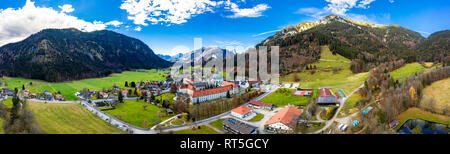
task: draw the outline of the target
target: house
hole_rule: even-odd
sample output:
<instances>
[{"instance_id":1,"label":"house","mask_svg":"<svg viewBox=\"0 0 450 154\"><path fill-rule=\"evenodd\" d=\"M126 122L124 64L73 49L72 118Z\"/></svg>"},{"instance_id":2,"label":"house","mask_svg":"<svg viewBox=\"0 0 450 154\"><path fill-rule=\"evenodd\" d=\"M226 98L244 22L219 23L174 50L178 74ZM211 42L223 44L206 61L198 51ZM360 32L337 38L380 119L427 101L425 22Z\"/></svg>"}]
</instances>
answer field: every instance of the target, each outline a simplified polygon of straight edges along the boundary
<instances>
[{"instance_id":1,"label":"house","mask_svg":"<svg viewBox=\"0 0 450 154\"><path fill-rule=\"evenodd\" d=\"M30 93L29 90L23 90L23 97L29 97Z\"/></svg>"},{"instance_id":2,"label":"house","mask_svg":"<svg viewBox=\"0 0 450 154\"><path fill-rule=\"evenodd\" d=\"M48 99L49 101L54 99L53 94L52 96L52 92L51 94L50 92L46 90L44 93L44 95L47 101Z\"/></svg>"},{"instance_id":3,"label":"house","mask_svg":"<svg viewBox=\"0 0 450 154\"><path fill-rule=\"evenodd\" d=\"M244 106L240 106L231 110L231 115L236 117L239 118L245 118L252 114L253 110L252 112L252 108Z\"/></svg>"},{"instance_id":4,"label":"house","mask_svg":"<svg viewBox=\"0 0 450 154\"><path fill-rule=\"evenodd\" d=\"M331 92L330 89L326 88L323 88L319 89L319 97L317 99L317 103L320 105L335 105L337 102L336 97L332 95L331 96Z\"/></svg>"},{"instance_id":5,"label":"house","mask_svg":"<svg viewBox=\"0 0 450 154\"><path fill-rule=\"evenodd\" d=\"M233 118L227 118L222 122L223 124L223 130L234 134L255 134L258 132L256 131L257 127L250 125Z\"/></svg>"},{"instance_id":6,"label":"house","mask_svg":"<svg viewBox=\"0 0 450 154\"><path fill-rule=\"evenodd\" d=\"M64 97L60 94L56 94L55 97L57 100L63 100Z\"/></svg>"},{"instance_id":7,"label":"house","mask_svg":"<svg viewBox=\"0 0 450 154\"><path fill-rule=\"evenodd\" d=\"M166 109L166 113L169 114L173 114L173 110L171 109Z\"/></svg>"},{"instance_id":8,"label":"house","mask_svg":"<svg viewBox=\"0 0 450 154\"><path fill-rule=\"evenodd\" d=\"M293 131L296 127L298 119L302 111L293 106L288 106L284 108L279 110L274 116L272 116L270 120L266 122L265 126L267 126L267 129L278 132L288 132Z\"/></svg>"},{"instance_id":9,"label":"house","mask_svg":"<svg viewBox=\"0 0 450 154\"><path fill-rule=\"evenodd\" d=\"M129 90L126 89L122 90L122 93L123 97L127 97L128 95L128 91Z\"/></svg>"},{"instance_id":10,"label":"house","mask_svg":"<svg viewBox=\"0 0 450 154\"><path fill-rule=\"evenodd\" d=\"M250 102L249 100L249 104L248 106L256 109L260 109L260 108L268 110L274 110L272 109L276 106L273 104L264 103L252 100Z\"/></svg>"},{"instance_id":11,"label":"house","mask_svg":"<svg viewBox=\"0 0 450 154\"><path fill-rule=\"evenodd\" d=\"M100 92L100 96L103 98L108 98L108 93L102 92Z\"/></svg>"},{"instance_id":12,"label":"house","mask_svg":"<svg viewBox=\"0 0 450 154\"><path fill-rule=\"evenodd\" d=\"M261 81L248 81L248 83L251 88L255 88L259 87Z\"/></svg>"}]
</instances>

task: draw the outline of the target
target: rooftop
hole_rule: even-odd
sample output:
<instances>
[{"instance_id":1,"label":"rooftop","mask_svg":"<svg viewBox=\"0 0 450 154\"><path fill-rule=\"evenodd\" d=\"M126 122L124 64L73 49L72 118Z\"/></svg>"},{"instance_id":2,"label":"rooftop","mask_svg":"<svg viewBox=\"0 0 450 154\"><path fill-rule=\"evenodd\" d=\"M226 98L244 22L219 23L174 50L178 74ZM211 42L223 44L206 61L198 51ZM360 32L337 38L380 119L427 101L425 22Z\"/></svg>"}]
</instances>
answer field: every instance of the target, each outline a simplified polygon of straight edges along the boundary
<instances>
[{"instance_id":1,"label":"rooftop","mask_svg":"<svg viewBox=\"0 0 450 154\"><path fill-rule=\"evenodd\" d=\"M246 113L252 110L251 108L244 106L239 106L239 107L232 109L232 113L233 112L237 113L241 115Z\"/></svg>"},{"instance_id":2,"label":"rooftop","mask_svg":"<svg viewBox=\"0 0 450 154\"><path fill-rule=\"evenodd\" d=\"M292 127L297 123L297 120L300 114L301 114L301 110L300 110L293 106L288 106L280 110L268 121L267 121L265 125L268 125L280 122L287 126Z\"/></svg>"},{"instance_id":3,"label":"rooftop","mask_svg":"<svg viewBox=\"0 0 450 154\"><path fill-rule=\"evenodd\" d=\"M228 127L234 130L238 131L243 134L251 134L257 127L250 125L240 121L233 118L228 118L223 121L223 125Z\"/></svg>"}]
</instances>

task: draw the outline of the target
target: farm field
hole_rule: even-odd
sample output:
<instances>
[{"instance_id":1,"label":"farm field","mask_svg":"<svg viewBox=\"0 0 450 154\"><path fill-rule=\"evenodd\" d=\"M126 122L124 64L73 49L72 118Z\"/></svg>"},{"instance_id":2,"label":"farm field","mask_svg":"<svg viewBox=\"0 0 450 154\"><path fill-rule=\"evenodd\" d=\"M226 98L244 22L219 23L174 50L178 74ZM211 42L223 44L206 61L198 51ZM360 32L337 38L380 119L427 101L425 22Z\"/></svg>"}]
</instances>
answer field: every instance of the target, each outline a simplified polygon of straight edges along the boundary
<instances>
[{"instance_id":1,"label":"farm field","mask_svg":"<svg viewBox=\"0 0 450 154\"><path fill-rule=\"evenodd\" d=\"M217 132L213 129L205 125L200 126L201 128L202 129L198 129L192 130L194 129L190 128L183 130L175 131L172 133L177 134L222 134L218 132Z\"/></svg>"},{"instance_id":2,"label":"farm field","mask_svg":"<svg viewBox=\"0 0 450 154\"><path fill-rule=\"evenodd\" d=\"M166 115L165 109L159 107L148 103L146 103L140 100L139 101L133 100L125 100L124 103L119 104L115 109L112 109L102 110L106 113L132 125L144 128L147 127L147 128L153 126L157 124L158 112L160 113L160 122L165 120L175 115ZM147 120L148 125L144 127L145 120ZM146 109L143 108L144 105L147 105Z\"/></svg>"},{"instance_id":3,"label":"farm field","mask_svg":"<svg viewBox=\"0 0 450 154\"><path fill-rule=\"evenodd\" d=\"M412 119L421 119L433 122L435 122L450 125L450 117L442 115L431 113L419 108L413 107L414 108L410 108L404 112L400 113L397 117L398 120L400 120L399 124L393 129L396 130L400 128L407 120Z\"/></svg>"},{"instance_id":4,"label":"farm field","mask_svg":"<svg viewBox=\"0 0 450 154\"><path fill-rule=\"evenodd\" d=\"M111 125L99 118L94 114L89 111L79 104L64 104L48 103L28 102L27 104L29 109L34 113L37 122L42 132L48 134L122 134L126 132L119 129Z\"/></svg>"},{"instance_id":5,"label":"farm field","mask_svg":"<svg viewBox=\"0 0 450 154\"><path fill-rule=\"evenodd\" d=\"M351 92L357 88L362 85L367 78L369 74L369 72L354 74L350 69L350 60L337 54L334 56L327 46L323 46L321 53L321 59L317 62L310 65L318 67L313 75L309 70L307 70L297 73L296 73L299 80L300 88L309 89L314 89L322 87L327 87L332 88L343 89L347 93ZM280 78L280 82L285 83L294 83L294 76L295 72ZM334 67L337 71L333 71Z\"/></svg>"},{"instance_id":6,"label":"farm field","mask_svg":"<svg viewBox=\"0 0 450 154\"><path fill-rule=\"evenodd\" d=\"M306 105L311 101L309 100L315 99L318 95L319 91L316 88L313 92L313 96L311 96L311 98L304 96L292 96L292 93L296 90L292 89L289 89L281 88L276 91L272 93L268 96L259 101L263 102L276 105L281 107L289 104L292 105Z\"/></svg>"},{"instance_id":7,"label":"farm field","mask_svg":"<svg viewBox=\"0 0 450 154\"><path fill-rule=\"evenodd\" d=\"M445 107L446 107L450 106L450 92L449 94L450 88L450 78L448 78L446 79L434 82L430 85L428 86L423 89L423 93L424 97L430 97L434 102L436 106L436 109L439 109L441 113L442 111Z\"/></svg>"},{"instance_id":8,"label":"farm field","mask_svg":"<svg viewBox=\"0 0 450 154\"><path fill-rule=\"evenodd\" d=\"M70 81L58 83L51 83L39 80L33 80L29 79L5 77L1 80L7 82L8 86L4 86L11 89L23 87L21 85L25 85L27 89L34 93L41 93L47 90L50 92L55 93L59 91L67 100L79 100L79 98L73 95L75 92L80 91L85 88L95 90L100 90L103 88L109 89L115 84L120 87L124 86L125 81L131 82L132 81L139 82L137 81L154 80L160 81L165 80L164 71L154 69L152 70L129 71L113 74L107 77L101 78L97 78L87 79L75 81ZM29 85L31 81L32 85Z\"/></svg>"},{"instance_id":9,"label":"farm field","mask_svg":"<svg viewBox=\"0 0 450 154\"><path fill-rule=\"evenodd\" d=\"M429 68L427 68L423 66L419 63L415 62L416 63L411 63L407 64L402 67L391 72L390 71L390 75L392 75L394 79L398 79L400 81L404 80L404 78L405 78L412 74L421 72L422 71L434 69L437 67L441 66L439 65Z\"/></svg>"}]
</instances>

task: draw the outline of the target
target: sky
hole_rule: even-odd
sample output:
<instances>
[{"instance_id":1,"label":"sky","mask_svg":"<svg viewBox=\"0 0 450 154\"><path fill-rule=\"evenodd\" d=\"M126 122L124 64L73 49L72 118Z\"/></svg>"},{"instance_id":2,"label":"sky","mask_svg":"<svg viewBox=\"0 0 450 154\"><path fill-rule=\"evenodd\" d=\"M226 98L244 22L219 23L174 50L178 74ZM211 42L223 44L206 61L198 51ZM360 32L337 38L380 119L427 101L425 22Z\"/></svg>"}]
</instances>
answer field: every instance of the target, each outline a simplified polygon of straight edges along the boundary
<instances>
[{"instance_id":1,"label":"sky","mask_svg":"<svg viewBox=\"0 0 450 154\"><path fill-rule=\"evenodd\" d=\"M418 32L427 37L434 32L450 29L450 0L430 0L426 1L420 0L3 0L0 4L0 46L10 43L20 41L34 33L47 28L76 28L86 32L106 29L118 32L141 40L149 46L154 52L159 54L174 55L181 52L186 52L194 48L194 38L202 38L202 46L218 46L224 48L228 46L237 48L237 52L241 52L248 47L252 47L278 31L289 25L294 25L307 21L315 21L329 14L333 14L359 21L385 25L396 24Z\"/></svg>"}]
</instances>

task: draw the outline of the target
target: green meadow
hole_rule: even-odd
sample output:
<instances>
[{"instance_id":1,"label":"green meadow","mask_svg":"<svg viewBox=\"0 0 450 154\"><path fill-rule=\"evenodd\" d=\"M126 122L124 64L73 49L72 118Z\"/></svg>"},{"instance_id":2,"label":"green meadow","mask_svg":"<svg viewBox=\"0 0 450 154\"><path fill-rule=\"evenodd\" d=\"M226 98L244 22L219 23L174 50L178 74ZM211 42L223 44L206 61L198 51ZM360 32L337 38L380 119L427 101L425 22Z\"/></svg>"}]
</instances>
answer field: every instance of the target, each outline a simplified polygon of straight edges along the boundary
<instances>
[{"instance_id":1,"label":"green meadow","mask_svg":"<svg viewBox=\"0 0 450 154\"><path fill-rule=\"evenodd\" d=\"M3 123L4 121L1 117L0 120L0 127L1 125L0 130L0 134L4 134L5 133L3 127Z\"/></svg>"},{"instance_id":2,"label":"green meadow","mask_svg":"<svg viewBox=\"0 0 450 154\"><path fill-rule=\"evenodd\" d=\"M355 74L350 70L350 66L351 62L350 60L338 54L334 55L332 53L327 46L323 46L321 53L321 59L317 62L310 65L316 67L315 73L311 73L308 69L301 72L295 72L287 75L280 78L280 82L285 83L299 83L299 88L310 89L314 89L322 87L326 87L338 89L343 89L345 93L349 94L350 93L357 88L362 85L367 78L369 74L369 72ZM298 75L299 82L294 82L294 74ZM333 71L334 68L337 71Z\"/></svg>"},{"instance_id":3,"label":"green meadow","mask_svg":"<svg viewBox=\"0 0 450 154\"><path fill-rule=\"evenodd\" d=\"M289 89L281 88L276 91L272 93L266 97L259 101L266 103L273 104L279 106L285 106L289 104L292 105L307 105L311 100L315 99L318 95L318 89L316 89L313 91L313 95L312 97L300 96L294 96L292 95L295 90L293 89Z\"/></svg>"},{"instance_id":4,"label":"green meadow","mask_svg":"<svg viewBox=\"0 0 450 154\"><path fill-rule=\"evenodd\" d=\"M115 109L108 109L102 110L106 113L119 119L135 126L146 128L153 126L157 124L158 115L158 111L160 115L160 122L161 122L175 115L167 115L165 109L145 102L138 100L140 101L132 100L125 100L124 103L119 104ZM144 105L148 106L144 110ZM145 120L147 120L147 125L145 125Z\"/></svg>"},{"instance_id":5,"label":"green meadow","mask_svg":"<svg viewBox=\"0 0 450 154\"><path fill-rule=\"evenodd\" d=\"M20 88L24 85L33 93L41 93L47 90L53 93L59 92L68 100L79 100L79 98L74 95L75 92L80 91L85 88L95 90L110 89L115 84L120 87L124 87L125 80L129 82L134 81L136 82L149 80L160 81L165 80L165 71L153 69L151 70L128 71L120 73L112 74L108 77L87 79L75 81L70 81L58 83L52 83L39 80L33 80L29 79L19 78L3 77L2 82L6 81L8 84L7 88L11 88L12 89L16 88ZM29 83L32 82L32 85Z\"/></svg>"},{"instance_id":6,"label":"green meadow","mask_svg":"<svg viewBox=\"0 0 450 154\"><path fill-rule=\"evenodd\" d=\"M415 73L419 73L422 71L430 70L440 66L441 65L432 66L434 67L428 68L425 67L421 64L416 62L414 63L410 63L403 66L402 67L391 72L390 73L391 76L395 79L402 81L407 77Z\"/></svg>"},{"instance_id":7,"label":"green meadow","mask_svg":"<svg viewBox=\"0 0 450 154\"><path fill-rule=\"evenodd\" d=\"M111 125L99 118L94 114L89 111L80 104L64 104L50 103L28 102L27 104L29 109L34 113L37 122L42 132L46 134L122 134L126 132L119 129Z\"/></svg>"}]
</instances>

